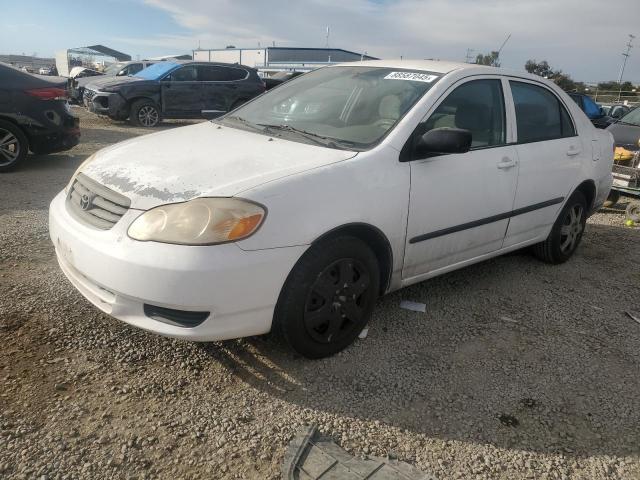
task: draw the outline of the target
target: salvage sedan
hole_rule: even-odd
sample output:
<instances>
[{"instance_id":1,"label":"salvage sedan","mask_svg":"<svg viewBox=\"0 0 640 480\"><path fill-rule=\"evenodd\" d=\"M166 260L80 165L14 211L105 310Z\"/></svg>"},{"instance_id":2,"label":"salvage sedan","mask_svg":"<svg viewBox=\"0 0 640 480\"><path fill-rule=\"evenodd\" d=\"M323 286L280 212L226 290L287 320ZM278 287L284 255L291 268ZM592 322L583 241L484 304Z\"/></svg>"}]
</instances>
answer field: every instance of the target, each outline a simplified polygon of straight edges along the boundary
<instances>
[{"instance_id":1,"label":"salvage sedan","mask_svg":"<svg viewBox=\"0 0 640 480\"><path fill-rule=\"evenodd\" d=\"M613 139L608 131L596 130L578 106L554 84L538 77L468 64L407 60L365 62L327 67L292 80L218 120L133 139L102 150L84 163L50 206L50 232L62 270L81 293L101 310L134 326L171 337L201 341L221 340L276 331L300 354L314 359L334 354L352 343L370 320L376 299L381 295L467 265L528 246L545 262L557 264L568 260L579 246L587 217L604 203L612 182Z\"/></svg>"},{"instance_id":2,"label":"salvage sedan","mask_svg":"<svg viewBox=\"0 0 640 480\"><path fill-rule=\"evenodd\" d=\"M32 75L0 61L0 173L11 170L26 158L29 151L38 154L45 154L68 150L78 144L80 135L79 120L69 109L64 79L60 77L48 77Z\"/></svg>"}]
</instances>

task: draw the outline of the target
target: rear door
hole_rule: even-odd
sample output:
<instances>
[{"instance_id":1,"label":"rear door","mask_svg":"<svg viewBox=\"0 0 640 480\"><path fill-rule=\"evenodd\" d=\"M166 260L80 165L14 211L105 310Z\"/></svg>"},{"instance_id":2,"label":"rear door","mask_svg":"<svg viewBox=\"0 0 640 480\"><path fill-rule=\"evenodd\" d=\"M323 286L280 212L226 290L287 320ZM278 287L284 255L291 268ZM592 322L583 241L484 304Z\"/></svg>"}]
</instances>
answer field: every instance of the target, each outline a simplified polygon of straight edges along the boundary
<instances>
[{"instance_id":1,"label":"rear door","mask_svg":"<svg viewBox=\"0 0 640 480\"><path fill-rule=\"evenodd\" d=\"M537 238L544 239L555 221L562 204L574 186L581 163L585 157L592 158L591 145L583 145L581 138L577 134L576 127L563 101L550 89L541 83L520 79L510 79L508 83L516 121L516 149L519 162L519 175L513 215L510 221L505 240L505 248L514 245Z\"/></svg>"},{"instance_id":2,"label":"rear door","mask_svg":"<svg viewBox=\"0 0 640 480\"><path fill-rule=\"evenodd\" d=\"M161 100L163 113L169 116L185 117L188 116L199 116L202 109L202 99L201 84L198 80L198 74L196 65L185 65L173 71L161 81Z\"/></svg>"},{"instance_id":3,"label":"rear door","mask_svg":"<svg viewBox=\"0 0 640 480\"><path fill-rule=\"evenodd\" d=\"M199 65L199 78L203 85L202 91L203 111L202 113L208 116L217 116L230 110L232 106L237 100L242 91L240 87L243 81L247 79L249 74L246 70L240 67L229 67L217 65Z\"/></svg>"},{"instance_id":4,"label":"rear door","mask_svg":"<svg viewBox=\"0 0 640 480\"><path fill-rule=\"evenodd\" d=\"M443 155L411 161L411 180L409 214L403 280L414 279L500 249L503 243L516 190L518 166L515 147L510 144L512 136L505 107L504 82L499 77L487 76L462 81L455 84L426 116L414 133L414 137L436 128L463 128L472 133L472 148L468 153Z\"/></svg>"}]
</instances>

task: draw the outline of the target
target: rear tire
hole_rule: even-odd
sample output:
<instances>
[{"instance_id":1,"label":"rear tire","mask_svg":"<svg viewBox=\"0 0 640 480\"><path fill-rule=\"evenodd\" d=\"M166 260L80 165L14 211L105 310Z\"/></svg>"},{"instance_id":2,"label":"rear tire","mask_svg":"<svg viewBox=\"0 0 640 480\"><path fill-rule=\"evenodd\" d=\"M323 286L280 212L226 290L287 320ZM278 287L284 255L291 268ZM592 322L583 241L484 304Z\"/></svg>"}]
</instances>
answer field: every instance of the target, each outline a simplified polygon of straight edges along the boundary
<instances>
[{"instance_id":1,"label":"rear tire","mask_svg":"<svg viewBox=\"0 0 640 480\"><path fill-rule=\"evenodd\" d=\"M142 99L134 102L131 106L129 118L131 125L140 127L151 128L157 126L161 119L159 108L153 101L146 99Z\"/></svg>"},{"instance_id":2,"label":"rear tire","mask_svg":"<svg viewBox=\"0 0 640 480\"><path fill-rule=\"evenodd\" d=\"M28 140L26 136L18 126L6 121L0 119L0 173L10 171L27 156L29 148Z\"/></svg>"},{"instance_id":3,"label":"rear tire","mask_svg":"<svg viewBox=\"0 0 640 480\"><path fill-rule=\"evenodd\" d=\"M611 208L615 206L619 200L620 198L620 194L621 193L616 190L611 190L608 196L603 205L603 206L607 208Z\"/></svg>"},{"instance_id":4,"label":"rear tire","mask_svg":"<svg viewBox=\"0 0 640 480\"><path fill-rule=\"evenodd\" d=\"M554 264L558 264L566 262L573 254L577 248L581 240L585 227L587 216L587 203L585 197L580 191L576 191L569 199L561 211L549 235L546 240L533 246L533 251L537 258L547 263Z\"/></svg>"},{"instance_id":5,"label":"rear tire","mask_svg":"<svg viewBox=\"0 0 640 480\"><path fill-rule=\"evenodd\" d=\"M378 262L372 250L362 240L349 236L340 236L319 243L311 247L301 258L290 273L280 294L274 315L274 330L298 353L310 359L317 359L335 354L350 345L368 323L378 295L380 278Z\"/></svg>"}]
</instances>

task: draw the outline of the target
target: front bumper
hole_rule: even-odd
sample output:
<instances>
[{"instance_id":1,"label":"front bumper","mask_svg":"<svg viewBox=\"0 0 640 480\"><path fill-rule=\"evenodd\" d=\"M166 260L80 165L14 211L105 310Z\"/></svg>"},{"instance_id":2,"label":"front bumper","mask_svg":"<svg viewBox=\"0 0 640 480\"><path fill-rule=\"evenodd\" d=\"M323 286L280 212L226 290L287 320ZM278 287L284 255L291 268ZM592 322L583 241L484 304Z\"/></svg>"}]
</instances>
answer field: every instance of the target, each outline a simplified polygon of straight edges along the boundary
<instances>
[{"instance_id":1,"label":"front bumper","mask_svg":"<svg viewBox=\"0 0 640 480\"><path fill-rule=\"evenodd\" d=\"M129 113L127 107L126 102L122 96L118 93L95 91L85 88L83 98L84 105L90 112L102 115L106 115L114 119L126 119Z\"/></svg>"},{"instance_id":2,"label":"front bumper","mask_svg":"<svg viewBox=\"0 0 640 480\"><path fill-rule=\"evenodd\" d=\"M110 231L98 230L81 223L67 212L65 195L62 191L52 202L49 214L50 234L61 268L70 281L88 300L107 314L140 328L170 337L199 341L213 341L268 333L271 328L274 309L284 281L298 259L305 250L305 246L251 251L244 251L235 244L197 247L134 241L127 236L127 227L142 212L130 209ZM185 327L146 316L145 305L190 312L210 312L204 321L193 327Z\"/></svg>"}]
</instances>

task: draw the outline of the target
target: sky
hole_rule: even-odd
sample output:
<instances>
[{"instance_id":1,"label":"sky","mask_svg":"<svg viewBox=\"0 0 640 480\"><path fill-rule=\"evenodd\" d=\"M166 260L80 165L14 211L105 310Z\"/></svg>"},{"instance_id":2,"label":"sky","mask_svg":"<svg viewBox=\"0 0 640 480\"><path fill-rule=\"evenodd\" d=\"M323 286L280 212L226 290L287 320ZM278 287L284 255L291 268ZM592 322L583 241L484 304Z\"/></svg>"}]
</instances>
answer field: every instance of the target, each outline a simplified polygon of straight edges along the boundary
<instances>
[{"instance_id":1,"label":"sky","mask_svg":"<svg viewBox=\"0 0 640 480\"><path fill-rule=\"evenodd\" d=\"M0 54L33 54L52 57L57 50L96 44L102 44L139 58L191 52L194 48L223 48L228 45L251 48L270 45L305 47L324 47L326 43L326 27L330 27L329 46L360 52L382 58L429 58L464 61L468 49L485 53L498 49L508 35L512 35L500 56L503 67L522 70L527 59L547 60L553 68L562 70L577 80L588 82L617 80L629 34L637 35L623 78L640 85L640 0L391 0L26 0L0 0Z\"/></svg>"}]
</instances>

